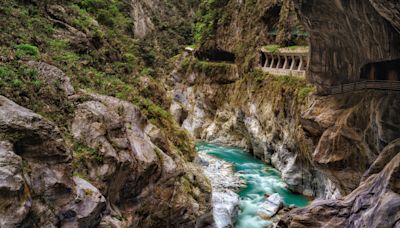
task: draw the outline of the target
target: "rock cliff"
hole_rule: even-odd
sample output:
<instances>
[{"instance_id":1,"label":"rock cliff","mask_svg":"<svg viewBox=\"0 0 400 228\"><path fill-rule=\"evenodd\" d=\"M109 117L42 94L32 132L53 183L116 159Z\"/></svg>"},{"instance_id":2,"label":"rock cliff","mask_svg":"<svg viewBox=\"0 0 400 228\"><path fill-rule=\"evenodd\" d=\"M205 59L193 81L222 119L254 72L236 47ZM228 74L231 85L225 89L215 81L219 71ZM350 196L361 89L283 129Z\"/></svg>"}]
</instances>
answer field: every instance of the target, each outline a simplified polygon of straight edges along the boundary
<instances>
[{"instance_id":1,"label":"rock cliff","mask_svg":"<svg viewBox=\"0 0 400 228\"><path fill-rule=\"evenodd\" d=\"M337 1L321 1L317 3L313 1L306 1L294 0L295 6L300 18L310 35L310 64L308 70L308 80L322 88L328 86L352 81L356 81L360 79L361 68L368 63L399 58L400 54L398 47L400 43L400 36L394 26L398 26L398 4L392 3L393 1Z\"/></svg>"},{"instance_id":2,"label":"rock cliff","mask_svg":"<svg viewBox=\"0 0 400 228\"><path fill-rule=\"evenodd\" d=\"M254 27L269 31L272 26L260 22L261 14L259 8L253 10L249 4L245 10L235 10L233 2L227 1L219 7L233 15L245 15L248 10L255 13L245 18L227 19L222 24L219 20L207 35L208 39L201 45L195 55L197 59L188 54L178 61L176 69L172 74L173 94L174 102L170 108L177 121L195 137L211 142L239 146L277 167L282 173L283 178L292 190L328 200L318 200L307 208L294 210L281 222L281 226L301 227L305 226L320 227L327 224L338 227L390 227L398 225L398 195L397 191L398 171L397 147L400 125L396 113L400 98L397 92L364 91L332 96L308 96L313 89L300 80L267 76L255 71L249 73L245 66L256 65L257 60L255 52L257 46L271 41L268 37L270 33L265 34ZM319 90L332 85L359 80L362 67L366 64L399 58L398 5L392 1L319 1L292 1L302 24L309 35L310 55L307 81L312 82ZM271 10L275 5L264 5L260 4L268 12L270 23L277 19L277 15L285 15L284 11L274 14ZM246 52L234 47L239 44L245 45ZM253 22L252 26L245 26L247 19ZM239 36L233 32L233 28L241 32ZM219 53L223 58L215 58L214 54Z\"/></svg>"},{"instance_id":3,"label":"rock cliff","mask_svg":"<svg viewBox=\"0 0 400 228\"><path fill-rule=\"evenodd\" d=\"M71 165L72 155L58 129L55 125L29 110L24 108L1 96L0 100L1 108L0 130L1 136L1 144L0 148L1 154L1 196L2 200L0 218L1 227L10 227L23 226L30 227L35 226L39 227L48 226L52 227L59 226L73 226L86 227L95 226L100 223L102 211L106 208L106 201L96 188L86 181L78 177L73 177Z\"/></svg>"},{"instance_id":4,"label":"rock cliff","mask_svg":"<svg viewBox=\"0 0 400 228\"><path fill-rule=\"evenodd\" d=\"M310 161L308 153L311 148L311 140L306 138L300 124L300 117L308 102L307 96L314 88L307 85L303 79L270 76L258 71L242 75L238 73L238 67L234 64L200 61L190 55L182 56L177 69L173 73L172 78L174 87L171 91L171 95L174 99L170 110L174 115L177 121L196 138L205 140L209 142L238 146L246 149L266 162L273 165L282 172L282 177L293 191L300 192L310 196L331 196L336 189L325 188L321 183L325 183L324 177L317 172Z\"/></svg>"},{"instance_id":5,"label":"rock cliff","mask_svg":"<svg viewBox=\"0 0 400 228\"><path fill-rule=\"evenodd\" d=\"M255 66L258 57L258 48L268 44L274 43L286 46L295 45L307 45L307 35L304 30L297 17L292 1L288 0L235 1L231 0L217 0L215 1L202 1L195 19L195 41L198 46L198 57L203 60L213 60L234 62L240 66L240 71Z\"/></svg>"},{"instance_id":6,"label":"rock cliff","mask_svg":"<svg viewBox=\"0 0 400 228\"><path fill-rule=\"evenodd\" d=\"M399 136L400 122L397 114L400 97L397 92L367 90L362 92L322 97L316 97L302 117L302 125L307 135L313 139L315 147L312 153L312 161L332 182L343 197L335 200L316 200L306 208L294 210L279 222L280 227L399 227L399 208L400 196L398 191L399 177ZM342 2L322 2L318 5L311 1L294 1L297 9L304 20L306 29L310 30L311 50L310 79L321 85L358 79L360 69L364 63L398 58L399 49L391 45L398 43L398 17L399 5L391 1L371 1L360 2L356 1ZM325 30L324 21L334 18L338 23L330 32ZM328 13L320 11L326 5L333 9ZM377 42L376 50L366 44L371 42ZM347 35L336 37L343 30ZM369 18L365 20L356 19L365 16ZM347 23L340 22L343 18ZM369 22L364 27L363 22ZM368 37L362 34L369 33Z\"/></svg>"},{"instance_id":7,"label":"rock cliff","mask_svg":"<svg viewBox=\"0 0 400 228\"><path fill-rule=\"evenodd\" d=\"M303 114L301 122L304 129L311 138L315 139L316 145L315 149L312 154L312 159L315 165L327 175L335 184L343 195L347 195L358 186L363 175L377 158L383 149L390 143L400 137L399 131L400 123L397 114L399 110L397 110L400 101L399 96L396 92L375 92L371 91L367 94L361 92L357 93L324 97L317 97L312 103L307 111Z\"/></svg>"},{"instance_id":8,"label":"rock cliff","mask_svg":"<svg viewBox=\"0 0 400 228\"><path fill-rule=\"evenodd\" d=\"M399 221L400 215L399 176L400 172L399 167L400 164L399 139L387 145L381 153L375 163L370 167L375 171L366 173L358 188L342 199L340 200L319 200L314 202L308 207L301 209L295 209L279 222L280 227L397 227L400 225Z\"/></svg>"},{"instance_id":9,"label":"rock cliff","mask_svg":"<svg viewBox=\"0 0 400 228\"><path fill-rule=\"evenodd\" d=\"M127 102L111 97L96 95L89 95L89 99L77 107L71 129L75 139L92 149L91 153L97 155L93 156L77 153L76 160L76 172L88 178L100 191L107 199L115 215L121 216L126 219L128 225L136 227L140 226L149 227L163 226L184 227L193 227L201 216L207 213L211 209L206 206L209 202L210 187L197 167L187 162L189 158L171 144L160 129L150 123L143 117L138 108Z\"/></svg>"},{"instance_id":10,"label":"rock cliff","mask_svg":"<svg viewBox=\"0 0 400 228\"><path fill-rule=\"evenodd\" d=\"M169 128L175 129L176 135L166 137L166 126L159 126L156 120L152 125L143 114L141 109L129 102L112 97L79 91L75 92L67 76L58 68L45 63L31 61L26 63L39 71L38 75L45 84L51 88L59 91L65 102L69 103L74 111L71 115L72 119L68 120L69 115L63 116L71 125L61 131L56 125L40 115L18 105L5 97L0 96L0 179L2 204L0 208L0 223L2 227L44 227L135 227L139 226L148 227L164 226L183 227L193 227L197 224L206 224L210 221L211 201L211 187L199 168L191 162L194 156L193 144L183 131L179 136L182 141L172 141L180 132L171 122ZM58 79L60 83L55 84L53 79Z\"/></svg>"},{"instance_id":11,"label":"rock cliff","mask_svg":"<svg viewBox=\"0 0 400 228\"><path fill-rule=\"evenodd\" d=\"M192 162L195 156L194 145L187 133L178 126L164 108L169 106L164 87L158 80L169 65L168 58L173 57L182 46L190 44L192 39L191 26L193 10L196 1L111 1L107 0L61 1L12 0L0 3L0 114L0 202L0 227L194 227L211 223L211 186L201 172Z\"/></svg>"}]
</instances>

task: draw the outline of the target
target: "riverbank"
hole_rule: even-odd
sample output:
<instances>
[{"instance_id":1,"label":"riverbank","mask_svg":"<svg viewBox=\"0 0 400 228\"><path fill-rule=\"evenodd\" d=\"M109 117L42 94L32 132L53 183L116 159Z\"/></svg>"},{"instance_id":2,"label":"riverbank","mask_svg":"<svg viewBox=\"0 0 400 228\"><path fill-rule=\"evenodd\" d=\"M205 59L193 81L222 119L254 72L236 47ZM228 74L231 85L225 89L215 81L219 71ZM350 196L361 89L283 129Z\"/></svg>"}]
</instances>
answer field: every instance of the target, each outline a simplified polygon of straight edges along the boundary
<instances>
[{"instance_id":1,"label":"riverbank","mask_svg":"<svg viewBox=\"0 0 400 228\"><path fill-rule=\"evenodd\" d=\"M239 175L235 174L233 170L232 164L207 154L207 150L200 150L196 159L196 161L202 168L205 174L210 181L213 189L212 194L213 215L216 228L233 227L235 218L238 214L240 201L238 193L243 182L241 182Z\"/></svg>"}]
</instances>

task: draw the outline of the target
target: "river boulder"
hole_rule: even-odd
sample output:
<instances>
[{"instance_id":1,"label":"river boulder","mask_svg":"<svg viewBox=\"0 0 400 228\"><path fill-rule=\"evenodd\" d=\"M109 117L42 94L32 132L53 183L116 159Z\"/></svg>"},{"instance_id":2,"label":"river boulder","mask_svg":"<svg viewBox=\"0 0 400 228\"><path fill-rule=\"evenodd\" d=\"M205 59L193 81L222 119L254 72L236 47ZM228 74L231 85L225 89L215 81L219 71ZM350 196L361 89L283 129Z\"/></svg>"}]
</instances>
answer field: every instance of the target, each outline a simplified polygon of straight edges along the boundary
<instances>
[{"instance_id":1,"label":"river boulder","mask_svg":"<svg viewBox=\"0 0 400 228\"><path fill-rule=\"evenodd\" d=\"M274 216L283 206L282 198L280 197L278 193L274 193L266 199L266 201L261 204L259 211L258 209L257 213L261 218L268 219Z\"/></svg>"}]
</instances>

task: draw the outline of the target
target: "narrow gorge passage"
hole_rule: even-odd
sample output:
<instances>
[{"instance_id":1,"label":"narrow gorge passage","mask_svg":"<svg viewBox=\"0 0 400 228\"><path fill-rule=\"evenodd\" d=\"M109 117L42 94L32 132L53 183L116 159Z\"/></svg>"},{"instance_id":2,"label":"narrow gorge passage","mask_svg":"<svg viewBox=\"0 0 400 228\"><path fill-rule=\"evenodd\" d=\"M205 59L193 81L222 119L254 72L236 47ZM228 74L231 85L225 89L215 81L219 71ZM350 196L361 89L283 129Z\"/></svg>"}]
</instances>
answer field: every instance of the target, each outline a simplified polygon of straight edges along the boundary
<instances>
[{"instance_id":1,"label":"narrow gorge passage","mask_svg":"<svg viewBox=\"0 0 400 228\"><path fill-rule=\"evenodd\" d=\"M233 171L239 175L240 179L244 181L245 185L241 187L238 193L240 197L240 209L236 218L235 227L238 228L260 228L268 225L272 222L260 218L258 212L262 207L268 196L277 193L281 197L284 207L292 206L303 207L309 203L306 197L292 193L286 188L286 184L282 180L279 171L255 158L248 153L240 149L231 147L227 147L201 142L196 145L197 153L205 153L224 161L232 164Z\"/></svg>"}]
</instances>

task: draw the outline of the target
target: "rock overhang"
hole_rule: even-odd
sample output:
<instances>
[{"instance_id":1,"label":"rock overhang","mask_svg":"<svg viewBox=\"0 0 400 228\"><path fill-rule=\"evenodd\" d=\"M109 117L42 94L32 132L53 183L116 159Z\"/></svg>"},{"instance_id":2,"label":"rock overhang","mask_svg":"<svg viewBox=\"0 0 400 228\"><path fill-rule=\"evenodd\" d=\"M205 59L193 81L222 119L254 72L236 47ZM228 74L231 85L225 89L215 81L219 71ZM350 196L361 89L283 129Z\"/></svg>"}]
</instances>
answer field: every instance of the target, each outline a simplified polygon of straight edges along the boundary
<instances>
[{"instance_id":1,"label":"rock overhang","mask_svg":"<svg viewBox=\"0 0 400 228\"><path fill-rule=\"evenodd\" d=\"M380 4L377 8L375 2L379 0L363 1L349 0L350 1L310 0L294 0L294 4L300 20L309 34L310 50L310 64L308 68L307 79L311 82L315 84L321 89L334 85L357 81L360 79L360 72L362 67L367 63L395 59L400 57L400 35L396 26L396 15L384 13L386 7L392 4L393 9L400 9L399 4L393 4L386 0L380 0Z\"/></svg>"}]
</instances>

